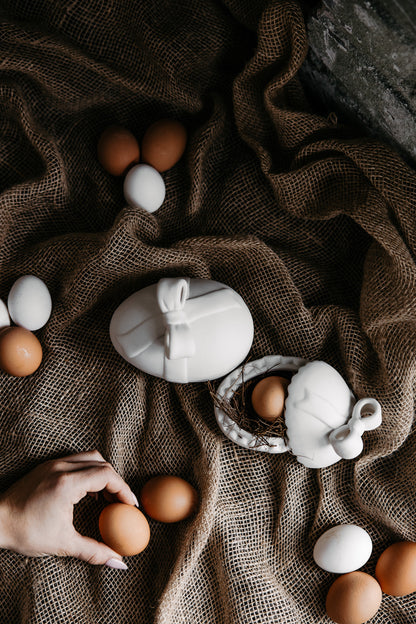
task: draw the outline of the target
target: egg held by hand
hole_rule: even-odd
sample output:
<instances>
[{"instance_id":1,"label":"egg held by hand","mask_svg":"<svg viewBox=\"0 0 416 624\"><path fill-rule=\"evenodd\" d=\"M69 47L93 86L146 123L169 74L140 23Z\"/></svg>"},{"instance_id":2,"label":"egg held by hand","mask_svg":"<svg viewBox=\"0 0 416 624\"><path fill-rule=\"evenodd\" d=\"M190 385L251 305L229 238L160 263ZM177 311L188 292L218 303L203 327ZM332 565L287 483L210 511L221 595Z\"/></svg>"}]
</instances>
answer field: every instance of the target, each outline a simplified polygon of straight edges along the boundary
<instances>
[{"instance_id":1,"label":"egg held by hand","mask_svg":"<svg viewBox=\"0 0 416 624\"><path fill-rule=\"evenodd\" d=\"M161 475L151 478L143 487L140 494L140 501L146 514L153 519L161 522L170 523L181 521L191 516L196 509L198 502L198 496L197 492L193 486L182 478L171 475Z\"/></svg>"},{"instance_id":2,"label":"egg held by hand","mask_svg":"<svg viewBox=\"0 0 416 624\"><path fill-rule=\"evenodd\" d=\"M147 546L150 539L150 528L147 520L143 513L134 506L121 503L113 503L106 506L102 511L99 518L99 530L104 543L122 556L131 556L141 553Z\"/></svg>"},{"instance_id":3,"label":"egg held by hand","mask_svg":"<svg viewBox=\"0 0 416 624\"><path fill-rule=\"evenodd\" d=\"M40 365L42 360L42 347L36 336L30 331L22 327L14 326L3 328L0 332L0 367L4 372L16 377L24 377L29 375L36 371Z\"/></svg>"}]
</instances>

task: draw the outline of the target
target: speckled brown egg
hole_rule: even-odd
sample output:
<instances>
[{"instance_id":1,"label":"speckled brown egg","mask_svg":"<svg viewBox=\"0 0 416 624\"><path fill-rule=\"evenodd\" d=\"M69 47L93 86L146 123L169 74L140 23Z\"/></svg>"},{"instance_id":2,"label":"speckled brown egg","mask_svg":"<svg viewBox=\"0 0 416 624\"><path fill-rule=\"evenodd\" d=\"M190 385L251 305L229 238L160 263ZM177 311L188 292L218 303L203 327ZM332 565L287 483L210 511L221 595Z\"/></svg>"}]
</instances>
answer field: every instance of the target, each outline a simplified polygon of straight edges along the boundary
<instances>
[{"instance_id":1,"label":"speckled brown egg","mask_svg":"<svg viewBox=\"0 0 416 624\"><path fill-rule=\"evenodd\" d=\"M329 589L326 600L326 610L329 617L338 624L363 624L373 617L379 609L382 598L382 591L378 581L368 574L360 571L355 571L340 576L336 579Z\"/></svg>"},{"instance_id":2,"label":"speckled brown egg","mask_svg":"<svg viewBox=\"0 0 416 624\"><path fill-rule=\"evenodd\" d=\"M133 506L122 503L113 503L106 506L102 511L99 517L99 530L104 543L122 556L130 556L138 554L146 548L150 539L150 528L147 520L145 516L140 510Z\"/></svg>"},{"instance_id":3,"label":"speckled brown egg","mask_svg":"<svg viewBox=\"0 0 416 624\"><path fill-rule=\"evenodd\" d=\"M132 165L140 161L140 150L138 142L132 133L128 130L120 126L114 125L104 130L99 139L97 149L97 156L100 163L107 172L115 176L120 176L126 173L127 169Z\"/></svg>"},{"instance_id":4,"label":"speckled brown egg","mask_svg":"<svg viewBox=\"0 0 416 624\"><path fill-rule=\"evenodd\" d=\"M17 326L12 326L0 330L0 368L10 375L17 377L25 377L35 372L41 364L42 358L42 347L37 337L30 330Z\"/></svg>"},{"instance_id":5,"label":"speckled brown egg","mask_svg":"<svg viewBox=\"0 0 416 624\"><path fill-rule=\"evenodd\" d=\"M162 119L152 124L145 133L142 141L141 148L142 160L153 167L159 172L163 172L173 167L181 158L185 150L187 139L187 133L185 128L179 121L167 119Z\"/></svg>"},{"instance_id":6,"label":"speckled brown egg","mask_svg":"<svg viewBox=\"0 0 416 624\"><path fill-rule=\"evenodd\" d=\"M251 403L254 410L259 417L268 422L273 422L282 416L284 408L284 404L287 394L287 388L289 384L289 380L279 376L267 376L258 382L253 389L251 397Z\"/></svg>"},{"instance_id":7,"label":"speckled brown egg","mask_svg":"<svg viewBox=\"0 0 416 624\"><path fill-rule=\"evenodd\" d=\"M171 475L161 475L152 478L146 482L141 491L140 496L140 501L146 514L147 514L153 519L161 522L170 523L181 521L191 516L196 509L198 502L198 494L194 487L189 483L180 477Z\"/></svg>"},{"instance_id":8,"label":"speckled brown egg","mask_svg":"<svg viewBox=\"0 0 416 624\"><path fill-rule=\"evenodd\" d=\"M401 541L393 544L383 551L378 560L376 565L375 574L381 586L383 592L389 595L396 596L405 596L416 591L416 542Z\"/></svg>"}]
</instances>

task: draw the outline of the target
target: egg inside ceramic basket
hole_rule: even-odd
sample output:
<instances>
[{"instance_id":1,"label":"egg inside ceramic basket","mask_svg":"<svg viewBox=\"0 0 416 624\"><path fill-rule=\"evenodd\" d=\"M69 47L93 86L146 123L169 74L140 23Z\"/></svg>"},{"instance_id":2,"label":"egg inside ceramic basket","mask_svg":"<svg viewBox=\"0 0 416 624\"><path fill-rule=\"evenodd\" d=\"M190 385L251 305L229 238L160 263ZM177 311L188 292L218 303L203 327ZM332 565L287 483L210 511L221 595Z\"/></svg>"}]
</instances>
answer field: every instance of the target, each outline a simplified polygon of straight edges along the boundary
<instances>
[{"instance_id":1,"label":"egg inside ceramic basket","mask_svg":"<svg viewBox=\"0 0 416 624\"><path fill-rule=\"evenodd\" d=\"M260 388L260 382L277 379L287 380L288 386L293 376L307 360L299 358L276 355L270 355L243 365L237 368L222 381L214 396L215 415L220 428L227 437L240 446L250 449L271 453L281 453L289 450L286 439L286 427L283 413L275 419L264 419L254 410L252 400L256 387Z\"/></svg>"},{"instance_id":2,"label":"egg inside ceramic basket","mask_svg":"<svg viewBox=\"0 0 416 624\"><path fill-rule=\"evenodd\" d=\"M311 468L321 468L329 466L342 459L352 459L363 451L363 434L381 425L381 406L374 398L357 399L339 372L325 361L308 361L301 358L276 355L270 355L243 365L231 372L221 383L216 392L212 392L216 419L221 430L230 440L245 448L270 453L282 453L287 451L296 456L299 463Z\"/></svg>"}]
</instances>

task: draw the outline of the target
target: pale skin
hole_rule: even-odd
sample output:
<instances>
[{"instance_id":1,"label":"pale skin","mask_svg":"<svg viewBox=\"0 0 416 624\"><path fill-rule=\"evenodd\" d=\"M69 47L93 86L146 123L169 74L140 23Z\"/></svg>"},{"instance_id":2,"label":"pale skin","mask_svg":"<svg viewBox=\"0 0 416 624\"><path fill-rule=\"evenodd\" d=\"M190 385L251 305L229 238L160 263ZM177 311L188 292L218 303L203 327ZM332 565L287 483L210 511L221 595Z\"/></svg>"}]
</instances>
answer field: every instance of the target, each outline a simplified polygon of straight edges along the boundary
<instances>
[{"instance_id":1,"label":"pale skin","mask_svg":"<svg viewBox=\"0 0 416 624\"><path fill-rule=\"evenodd\" d=\"M137 505L137 499L127 484L98 451L94 450L44 462L25 475L0 496L0 548L11 550L26 556L39 557L50 555L75 557L90 564L126 569L121 556L103 543L82 535L75 530L73 523L73 507L88 494L93 496L101 491L107 500L113 500L132 505Z\"/></svg>"}]
</instances>

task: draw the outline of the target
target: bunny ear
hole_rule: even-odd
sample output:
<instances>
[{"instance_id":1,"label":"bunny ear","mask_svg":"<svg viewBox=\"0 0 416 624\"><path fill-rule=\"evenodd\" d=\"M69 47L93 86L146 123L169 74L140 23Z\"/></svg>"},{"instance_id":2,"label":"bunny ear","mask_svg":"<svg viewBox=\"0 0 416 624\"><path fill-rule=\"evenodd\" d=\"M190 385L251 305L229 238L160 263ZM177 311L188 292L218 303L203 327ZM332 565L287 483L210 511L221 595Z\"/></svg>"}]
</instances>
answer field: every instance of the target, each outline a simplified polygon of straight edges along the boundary
<instances>
[{"instance_id":1,"label":"bunny ear","mask_svg":"<svg viewBox=\"0 0 416 624\"><path fill-rule=\"evenodd\" d=\"M363 429L363 431L368 431L377 428L382 423L382 414L380 402L372 398L363 398L356 403L353 410L351 418L351 422L360 423L360 425Z\"/></svg>"},{"instance_id":2,"label":"bunny ear","mask_svg":"<svg viewBox=\"0 0 416 624\"><path fill-rule=\"evenodd\" d=\"M335 452L343 459L351 459L359 455L363 449L363 444L361 434L355 430L350 428L349 423L332 431L329 436L329 440Z\"/></svg>"},{"instance_id":3,"label":"bunny ear","mask_svg":"<svg viewBox=\"0 0 416 624\"><path fill-rule=\"evenodd\" d=\"M375 399L365 398L360 400L355 404L352 415L347 424L333 430L329 436L329 440L335 451L339 456L345 459L352 459L361 453L363 448L362 436L365 431L374 429L380 425L382 420L381 407L379 403Z\"/></svg>"}]
</instances>

